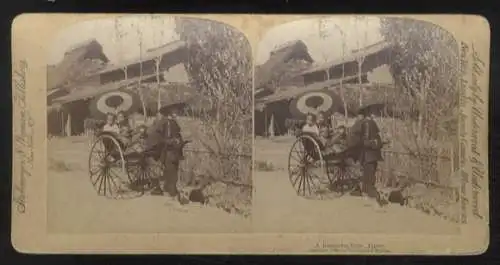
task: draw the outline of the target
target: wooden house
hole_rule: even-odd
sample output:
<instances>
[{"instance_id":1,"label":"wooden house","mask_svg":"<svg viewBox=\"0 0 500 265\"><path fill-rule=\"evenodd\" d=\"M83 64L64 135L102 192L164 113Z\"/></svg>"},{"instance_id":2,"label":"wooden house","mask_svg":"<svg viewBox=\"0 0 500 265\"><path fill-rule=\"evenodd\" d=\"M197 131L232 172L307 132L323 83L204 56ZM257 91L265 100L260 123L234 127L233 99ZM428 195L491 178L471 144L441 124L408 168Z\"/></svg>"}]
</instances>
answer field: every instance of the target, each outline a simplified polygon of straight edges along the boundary
<instances>
[{"instance_id":1,"label":"wooden house","mask_svg":"<svg viewBox=\"0 0 500 265\"><path fill-rule=\"evenodd\" d=\"M254 81L255 91L254 96L258 98L274 93L274 89L282 85L304 84L299 73L310 66L314 61L308 52L307 47L303 41L299 40L294 40L296 41L287 42L277 47L273 50L271 52L268 60L263 64L256 66L255 71L255 77Z\"/></svg>"},{"instance_id":2,"label":"wooden house","mask_svg":"<svg viewBox=\"0 0 500 265\"><path fill-rule=\"evenodd\" d=\"M188 57L187 45L181 41L175 41L153 49L147 50L144 55L138 58L124 62L120 64L109 64L88 75L84 78L78 79L79 82L60 82L65 84L66 93L56 97L52 96L48 105L48 133L52 135L77 135L84 132L84 120L89 118L89 111L88 107L91 99L107 91L128 87L137 89L143 85L152 82L161 83L163 88L167 88L168 86L181 84L188 86L189 82L185 66ZM147 103L150 112L153 104ZM80 59L79 64L85 63L85 60ZM73 60L75 65L79 65L77 60ZM61 72L65 69L61 67Z\"/></svg>"},{"instance_id":3,"label":"wooden house","mask_svg":"<svg viewBox=\"0 0 500 265\"><path fill-rule=\"evenodd\" d=\"M369 75L378 69L385 67L390 63L392 51L392 46L386 42L380 42L357 50L353 50L351 54L342 58L323 64L315 66L298 73L296 79L300 79L304 82L302 86L284 86L275 88L272 93L268 93L255 99L254 130L256 135L267 136L271 125L275 135L279 135L287 133L288 129L286 125L286 120L293 118L289 110L289 105L292 99L306 91L310 91L320 89L329 89L339 92L340 87L347 89L359 89L363 90L372 88L376 89L377 85L370 85L368 79ZM349 103L350 106L348 111L351 115L355 110L355 104Z\"/></svg>"}]
</instances>

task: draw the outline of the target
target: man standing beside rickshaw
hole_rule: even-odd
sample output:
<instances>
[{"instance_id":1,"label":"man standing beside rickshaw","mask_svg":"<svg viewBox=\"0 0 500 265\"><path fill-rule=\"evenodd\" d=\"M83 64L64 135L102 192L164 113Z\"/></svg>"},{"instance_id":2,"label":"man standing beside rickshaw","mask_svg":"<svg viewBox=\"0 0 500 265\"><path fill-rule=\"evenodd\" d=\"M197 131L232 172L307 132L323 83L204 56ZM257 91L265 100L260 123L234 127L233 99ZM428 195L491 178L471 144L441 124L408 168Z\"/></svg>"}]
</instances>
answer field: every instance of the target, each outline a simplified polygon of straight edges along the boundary
<instances>
[{"instance_id":1,"label":"man standing beside rickshaw","mask_svg":"<svg viewBox=\"0 0 500 265\"><path fill-rule=\"evenodd\" d=\"M361 165L362 169L362 175L359 192L364 196L375 199L379 206L383 205L383 202L375 186L376 182L376 174L378 162L382 160L381 147L382 149L382 141L380 135L380 129L375 121L369 111L370 110L369 106L365 106L358 111L358 116L354 124L351 128L350 135L351 137L350 144L358 161Z\"/></svg>"},{"instance_id":2,"label":"man standing beside rickshaw","mask_svg":"<svg viewBox=\"0 0 500 265\"><path fill-rule=\"evenodd\" d=\"M182 138L180 127L176 120L176 111L173 106L165 106L159 110L157 119L151 127L148 133L148 146L155 149L158 153L158 157L163 165L163 170L160 179L156 178L152 180L153 189L151 193L153 195L161 195L165 192L172 197L176 197L178 194L177 184L178 180L179 163L183 158L182 150L185 143ZM160 181L163 181L163 189L160 185Z\"/></svg>"}]
</instances>

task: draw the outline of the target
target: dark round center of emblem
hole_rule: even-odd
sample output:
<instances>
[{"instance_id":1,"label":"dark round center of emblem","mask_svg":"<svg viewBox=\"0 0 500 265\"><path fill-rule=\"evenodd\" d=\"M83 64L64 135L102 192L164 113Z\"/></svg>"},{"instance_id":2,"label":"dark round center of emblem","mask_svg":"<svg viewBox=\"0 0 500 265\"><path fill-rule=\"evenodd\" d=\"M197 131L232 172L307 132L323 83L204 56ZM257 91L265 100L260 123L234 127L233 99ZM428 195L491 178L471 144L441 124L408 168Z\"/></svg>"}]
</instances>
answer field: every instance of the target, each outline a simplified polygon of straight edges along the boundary
<instances>
[{"instance_id":1,"label":"dark round center of emblem","mask_svg":"<svg viewBox=\"0 0 500 265\"><path fill-rule=\"evenodd\" d=\"M306 106L313 108L318 108L320 106L324 103L324 99L322 97L318 96L313 96L308 98L307 98L305 102Z\"/></svg>"},{"instance_id":2,"label":"dark round center of emblem","mask_svg":"<svg viewBox=\"0 0 500 265\"><path fill-rule=\"evenodd\" d=\"M122 97L117 95L113 95L113 96L108 97L105 102L107 106L115 108L121 105L123 102L124 101Z\"/></svg>"}]
</instances>

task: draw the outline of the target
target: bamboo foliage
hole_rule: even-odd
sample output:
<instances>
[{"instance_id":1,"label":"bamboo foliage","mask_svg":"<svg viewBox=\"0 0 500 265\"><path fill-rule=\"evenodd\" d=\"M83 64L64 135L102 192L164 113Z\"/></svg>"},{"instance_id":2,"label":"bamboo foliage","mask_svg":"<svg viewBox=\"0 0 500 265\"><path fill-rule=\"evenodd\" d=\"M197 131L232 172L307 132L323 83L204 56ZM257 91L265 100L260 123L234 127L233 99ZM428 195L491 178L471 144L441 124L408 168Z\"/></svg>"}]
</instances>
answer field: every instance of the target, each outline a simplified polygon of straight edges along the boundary
<instances>
[{"instance_id":1,"label":"bamboo foliage","mask_svg":"<svg viewBox=\"0 0 500 265\"><path fill-rule=\"evenodd\" d=\"M343 80L345 77L345 66L346 65L342 64L342 74L340 84L339 93L344 105L344 119L347 120L348 116L348 109L345 96L345 90L343 82ZM339 25L335 24L333 24L333 28L334 27L336 31L338 31L341 36L340 39L342 43L342 61L344 61L346 54L347 45L346 44L346 36L345 32L341 29ZM318 24L319 30L319 37L323 39L326 39L329 35L327 31L326 32L327 25L327 21L323 19L320 19ZM330 73L328 68L327 73L327 80L331 79L330 78ZM326 59L325 57L325 61L326 63Z\"/></svg>"},{"instance_id":2,"label":"bamboo foliage","mask_svg":"<svg viewBox=\"0 0 500 265\"><path fill-rule=\"evenodd\" d=\"M358 82L360 86L360 90L363 82L362 79L362 66L364 62L366 56L360 55L355 59L357 60L358 72ZM357 36L356 40L358 52L360 50L361 46L365 46L367 41L367 37L366 35L367 33L365 31L365 36L364 43L360 45L360 39L358 33ZM361 91L359 98L359 105L363 107L363 98L362 93ZM355 19L356 23L358 23L361 21L363 21L364 17L360 16L356 16Z\"/></svg>"},{"instance_id":3,"label":"bamboo foliage","mask_svg":"<svg viewBox=\"0 0 500 265\"><path fill-rule=\"evenodd\" d=\"M403 127L399 127L400 132L395 136L406 138L398 140L405 146L405 150L421 161L421 167L420 177L430 179L430 172L437 167L436 161L429 161L428 157L436 155L456 132L444 126L444 120L457 119L456 112L458 105L457 75L458 71L458 44L450 33L430 23L416 20L395 18L382 19L381 28L381 34L388 41L394 44L395 48L390 67L396 86L402 94L411 99L411 106L418 114L418 118L407 116Z\"/></svg>"},{"instance_id":4,"label":"bamboo foliage","mask_svg":"<svg viewBox=\"0 0 500 265\"><path fill-rule=\"evenodd\" d=\"M147 110L143 92L141 88L142 87L143 69L143 57L142 59L143 53L143 35L141 30L140 25L137 24L136 27L138 37L139 45L139 49L140 67L139 82L137 90L140 97L142 106L144 123L148 122L147 121Z\"/></svg>"},{"instance_id":5,"label":"bamboo foliage","mask_svg":"<svg viewBox=\"0 0 500 265\"><path fill-rule=\"evenodd\" d=\"M178 18L176 22L176 30L182 40L188 44L189 56L187 70L199 93L208 101L209 106L200 112L203 127L199 129L201 143L211 154L214 159L214 164L212 175L220 178L247 182L251 176L243 176L237 171L239 156L243 154L251 154L252 112L252 92L251 49L249 43L242 33L222 23L213 21ZM243 177L247 180L240 180Z\"/></svg>"},{"instance_id":6,"label":"bamboo foliage","mask_svg":"<svg viewBox=\"0 0 500 265\"><path fill-rule=\"evenodd\" d=\"M123 22L124 21L119 18L115 18L114 20L115 36L115 42L117 42L118 52L118 58L121 58L123 55L123 44L122 42L124 37L128 36L127 35L123 28ZM126 66L122 68L125 78L126 81L128 78L127 68Z\"/></svg>"},{"instance_id":7,"label":"bamboo foliage","mask_svg":"<svg viewBox=\"0 0 500 265\"><path fill-rule=\"evenodd\" d=\"M157 87L157 110L160 110L162 106L162 96L161 81L160 74L161 76L160 69L160 65L163 57L159 57L155 59L155 68ZM157 21L159 22L161 26L160 25L161 30L156 34L155 35L155 44L158 46L162 44L164 37L164 24L165 20L160 16L156 16L154 15L150 17L153 21Z\"/></svg>"}]
</instances>

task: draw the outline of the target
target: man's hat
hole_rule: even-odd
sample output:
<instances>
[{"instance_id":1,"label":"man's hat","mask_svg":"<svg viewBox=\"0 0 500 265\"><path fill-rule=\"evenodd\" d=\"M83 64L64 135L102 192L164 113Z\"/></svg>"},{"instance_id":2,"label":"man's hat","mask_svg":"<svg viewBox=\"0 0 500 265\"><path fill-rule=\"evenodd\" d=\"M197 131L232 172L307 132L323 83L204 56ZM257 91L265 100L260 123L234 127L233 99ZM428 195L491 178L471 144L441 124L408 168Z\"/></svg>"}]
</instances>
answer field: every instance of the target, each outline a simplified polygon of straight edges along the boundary
<instances>
[{"instance_id":1,"label":"man's hat","mask_svg":"<svg viewBox=\"0 0 500 265\"><path fill-rule=\"evenodd\" d=\"M370 114L381 113L382 113L385 106L385 105L381 103L378 103L374 104L370 104L364 105L358 108L357 113L357 114L361 114L366 116Z\"/></svg>"},{"instance_id":2,"label":"man's hat","mask_svg":"<svg viewBox=\"0 0 500 265\"><path fill-rule=\"evenodd\" d=\"M179 106L175 104L168 104L170 105L165 105L160 108L159 111L162 115L167 115L171 113L179 108Z\"/></svg>"},{"instance_id":3,"label":"man's hat","mask_svg":"<svg viewBox=\"0 0 500 265\"><path fill-rule=\"evenodd\" d=\"M364 105L366 106L363 106L359 107L356 113L356 114L361 115L359 114L366 115L368 111L368 106Z\"/></svg>"}]
</instances>

